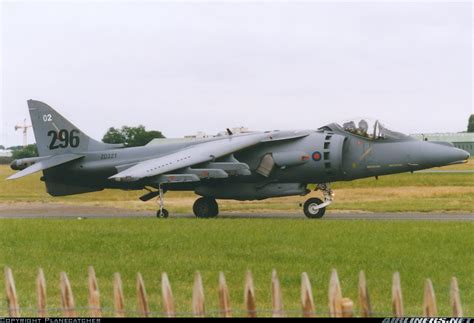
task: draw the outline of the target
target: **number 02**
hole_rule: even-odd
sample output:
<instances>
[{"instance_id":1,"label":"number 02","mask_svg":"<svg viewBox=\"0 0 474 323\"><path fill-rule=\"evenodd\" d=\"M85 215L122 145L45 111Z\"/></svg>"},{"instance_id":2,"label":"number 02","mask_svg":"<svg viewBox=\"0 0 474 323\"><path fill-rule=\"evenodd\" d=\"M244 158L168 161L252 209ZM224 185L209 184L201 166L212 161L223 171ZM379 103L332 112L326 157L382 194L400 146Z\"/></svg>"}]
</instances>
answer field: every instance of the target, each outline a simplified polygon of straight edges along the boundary
<instances>
[{"instance_id":1,"label":"number 02","mask_svg":"<svg viewBox=\"0 0 474 323\"><path fill-rule=\"evenodd\" d=\"M46 122L51 122L52 120L52 115L50 114L46 114L41 117L43 117L43 121Z\"/></svg>"}]
</instances>

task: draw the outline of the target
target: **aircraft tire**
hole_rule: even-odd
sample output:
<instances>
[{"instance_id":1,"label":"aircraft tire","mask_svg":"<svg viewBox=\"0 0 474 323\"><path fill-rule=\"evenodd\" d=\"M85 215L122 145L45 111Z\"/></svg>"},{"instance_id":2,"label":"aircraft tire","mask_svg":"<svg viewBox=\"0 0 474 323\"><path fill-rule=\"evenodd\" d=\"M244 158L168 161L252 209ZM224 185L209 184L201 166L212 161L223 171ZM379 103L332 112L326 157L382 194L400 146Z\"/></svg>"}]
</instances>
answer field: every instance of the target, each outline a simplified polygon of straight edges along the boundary
<instances>
[{"instance_id":1,"label":"aircraft tire","mask_svg":"<svg viewBox=\"0 0 474 323\"><path fill-rule=\"evenodd\" d=\"M162 213L161 210L158 210L156 215L158 219L159 218L168 218L169 214L168 210L165 209L164 208Z\"/></svg>"},{"instance_id":2,"label":"aircraft tire","mask_svg":"<svg viewBox=\"0 0 474 323\"><path fill-rule=\"evenodd\" d=\"M317 198L310 198L304 203L303 210L306 217L314 219L315 218L322 218L325 213L326 208L314 209L315 204L316 206L322 204L323 202L321 199Z\"/></svg>"},{"instance_id":3,"label":"aircraft tire","mask_svg":"<svg viewBox=\"0 0 474 323\"><path fill-rule=\"evenodd\" d=\"M217 217L219 211L218 206L218 205L215 199L206 197L202 197L195 201L195 202L193 206L193 211L196 217L201 218L212 218Z\"/></svg>"}]
</instances>

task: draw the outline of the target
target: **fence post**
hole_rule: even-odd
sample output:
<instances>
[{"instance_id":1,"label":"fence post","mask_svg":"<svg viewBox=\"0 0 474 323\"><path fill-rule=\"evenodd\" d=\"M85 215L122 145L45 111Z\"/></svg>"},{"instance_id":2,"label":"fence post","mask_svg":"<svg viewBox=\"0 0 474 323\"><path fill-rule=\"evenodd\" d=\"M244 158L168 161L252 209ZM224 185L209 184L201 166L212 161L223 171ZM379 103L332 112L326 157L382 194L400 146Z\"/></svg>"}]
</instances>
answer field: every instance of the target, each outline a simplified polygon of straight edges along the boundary
<instances>
[{"instance_id":1,"label":"fence post","mask_svg":"<svg viewBox=\"0 0 474 323\"><path fill-rule=\"evenodd\" d=\"M392 284L392 303L393 313L394 317L403 317L404 315L403 303L401 287L400 276L399 272L395 272L393 275Z\"/></svg>"},{"instance_id":2,"label":"fence post","mask_svg":"<svg viewBox=\"0 0 474 323\"><path fill-rule=\"evenodd\" d=\"M75 310L75 306L74 299L72 291L71 286L66 273L61 271L60 276L60 282L61 302L62 306L64 315L66 317L76 317L77 315Z\"/></svg>"},{"instance_id":3,"label":"fence post","mask_svg":"<svg viewBox=\"0 0 474 323\"><path fill-rule=\"evenodd\" d=\"M167 274L168 273L163 272L162 275L162 296L163 308L164 314L168 317L174 317L175 315L175 309L173 296L169 280Z\"/></svg>"},{"instance_id":4,"label":"fence post","mask_svg":"<svg viewBox=\"0 0 474 323\"><path fill-rule=\"evenodd\" d=\"M462 309L458 284L456 277L452 277L451 281L450 292L450 302L452 310L452 313L453 317L463 317L463 313Z\"/></svg>"},{"instance_id":5,"label":"fence post","mask_svg":"<svg viewBox=\"0 0 474 323\"><path fill-rule=\"evenodd\" d=\"M347 298L342 298L341 303L342 317L353 317L353 302L351 299Z\"/></svg>"},{"instance_id":6,"label":"fence post","mask_svg":"<svg viewBox=\"0 0 474 323\"><path fill-rule=\"evenodd\" d=\"M437 308L435 294L431 279L427 279L425 282L424 294L423 307L423 316L426 317L436 317L437 315Z\"/></svg>"},{"instance_id":7,"label":"fence post","mask_svg":"<svg viewBox=\"0 0 474 323\"><path fill-rule=\"evenodd\" d=\"M312 291L311 284L308 276L306 272L303 272L301 276L301 299L302 305L303 317L314 317L315 313L315 309Z\"/></svg>"},{"instance_id":8,"label":"fence post","mask_svg":"<svg viewBox=\"0 0 474 323\"><path fill-rule=\"evenodd\" d=\"M337 272L335 269L333 269L331 275L329 287L329 308L330 316L333 317L341 317L342 315L342 294L340 285Z\"/></svg>"},{"instance_id":9,"label":"fence post","mask_svg":"<svg viewBox=\"0 0 474 323\"><path fill-rule=\"evenodd\" d=\"M145 287L143 279L141 273L137 273L137 292L138 308L138 312L141 317L148 317L149 315L149 310L147 296Z\"/></svg>"},{"instance_id":10,"label":"fence post","mask_svg":"<svg viewBox=\"0 0 474 323\"><path fill-rule=\"evenodd\" d=\"M256 317L257 315L256 306L256 302L254 286L252 275L250 270L249 269L246 273L244 292L244 298L245 306L247 310L247 316L250 317Z\"/></svg>"},{"instance_id":11,"label":"fence post","mask_svg":"<svg viewBox=\"0 0 474 323\"><path fill-rule=\"evenodd\" d=\"M205 312L204 293L202 279L201 275L199 271L198 270L195 274L192 299L192 307L193 313L195 317L203 317L205 316Z\"/></svg>"},{"instance_id":12,"label":"fence post","mask_svg":"<svg viewBox=\"0 0 474 323\"><path fill-rule=\"evenodd\" d=\"M18 301L15 284L11 268L7 267L5 267L5 282L6 294L8 306L8 312L10 317L20 317L20 311Z\"/></svg>"},{"instance_id":13,"label":"fence post","mask_svg":"<svg viewBox=\"0 0 474 323\"><path fill-rule=\"evenodd\" d=\"M232 317L231 309L230 304L230 298L228 288L226 283L225 276L223 272L219 272L219 299L221 315L223 317Z\"/></svg>"},{"instance_id":14,"label":"fence post","mask_svg":"<svg viewBox=\"0 0 474 323\"><path fill-rule=\"evenodd\" d=\"M284 317L283 306L282 297L281 286L275 268L272 272L272 303L273 307L272 316L275 317Z\"/></svg>"},{"instance_id":15,"label":"fence post","mask_svg":"<svg viewBox=\"0 0 474 323\"><path fill-rule=\"evenodd\" d=\"M364 271L360 271L359 276L359 284L358 288L359 294L360 312L360 316L363 317L370 317L372 311L370 301L366 279Z\"/></svg>"},{"instance_id":16,"label":"fence post","mask_svg":"<svg viewBox=\"0 0 474 323\"><path fill-rule=\"evenodd\" d=\"M114 301L115 317L125 317L124 303L124 299L122 285L121 277L119 273L115 273L114 275L113 288Z\"/></svg>"},{"instance_id":17,"label":"fence post","mask_svg":"<svg viewBox=\"0 0 474 323\"><path fill-rule=\"evenodd\" d=\"M100 294L94 268L91 265L88 269L88 282L89 296L88 300L89 306L89 312L91 317L101 317L102 315L100 301Z\"/></svg>"},{"instance_id":18,"label":"fence post","mask_svg":"<svg viewBox=\"0 0 474 323\"><path fill-rule=\"evenodd\" d=\"M41 268L38 270L38 274L36 282L37 287L38 309L38 316L43 318L47 316L46 305L46 283L44 273L42 269Z\"/></svg>"}]
</instances>

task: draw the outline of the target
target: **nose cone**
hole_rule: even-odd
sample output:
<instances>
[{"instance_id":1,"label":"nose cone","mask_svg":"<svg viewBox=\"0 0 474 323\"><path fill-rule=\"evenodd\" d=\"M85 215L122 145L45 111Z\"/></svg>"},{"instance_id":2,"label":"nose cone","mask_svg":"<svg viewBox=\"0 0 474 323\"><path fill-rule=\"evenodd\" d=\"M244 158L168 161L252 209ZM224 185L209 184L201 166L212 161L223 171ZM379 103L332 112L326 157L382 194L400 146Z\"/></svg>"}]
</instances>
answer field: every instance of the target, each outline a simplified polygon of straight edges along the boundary
<instances>
[{"instance_id":1,"label":"nose cone","mask_svg":"<svg viewBox=\"0 0 474 323\"><path fill-rule=\"evenodd\" d=\"M423 142L419 150L420 151L414 155L418 155L420 165L425 166L441 166L465 162L470 156L468 152L461 149L456 148L449 144Z\"/></svg>"},{"instance_id":2,"label":"nose cone","mask_svg":"<svg viewBox=\"0 0 474 323\"><path fill-rule=\"evenodd\" d=\"M464 157L460 160L465 161L470 158L470 154L467 151L460 149L459 148L461 157Z\"/></svg>"}]
</instances>

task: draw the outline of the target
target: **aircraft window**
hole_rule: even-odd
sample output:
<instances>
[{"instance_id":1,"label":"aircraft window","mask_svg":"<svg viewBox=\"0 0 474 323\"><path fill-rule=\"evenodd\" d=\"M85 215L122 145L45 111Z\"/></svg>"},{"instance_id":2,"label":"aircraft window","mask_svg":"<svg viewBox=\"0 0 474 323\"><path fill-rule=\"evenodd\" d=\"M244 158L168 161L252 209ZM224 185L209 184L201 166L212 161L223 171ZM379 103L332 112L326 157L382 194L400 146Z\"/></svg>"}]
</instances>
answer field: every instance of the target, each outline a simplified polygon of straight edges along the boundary
<instances>
[{"instance_id":1,"label":"aircraft window","mask_svg":"<svg viewBox=\"0 0 474 323\"><path fill-rule=\"evenodd\" d=\"M378 122L380 131L379 135L379 139L392 139L396 140L399 139L404 139L409 138L409 136L402 133L390 130Z\"/></svg>"}]
</instances>

